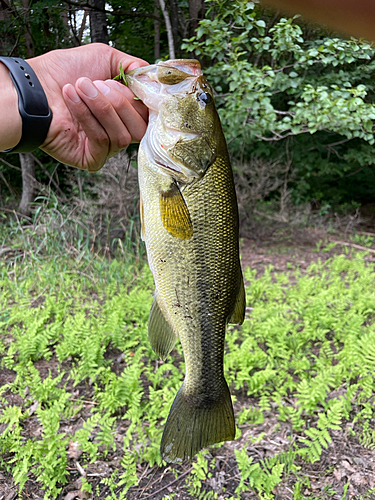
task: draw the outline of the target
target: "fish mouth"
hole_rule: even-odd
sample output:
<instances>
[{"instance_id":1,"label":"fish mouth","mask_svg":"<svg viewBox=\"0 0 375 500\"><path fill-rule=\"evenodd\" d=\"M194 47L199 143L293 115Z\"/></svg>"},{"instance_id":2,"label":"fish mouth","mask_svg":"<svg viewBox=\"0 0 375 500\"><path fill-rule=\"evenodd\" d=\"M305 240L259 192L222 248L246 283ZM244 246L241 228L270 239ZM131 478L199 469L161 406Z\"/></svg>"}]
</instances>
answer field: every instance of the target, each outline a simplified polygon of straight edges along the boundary
<instances>
[{"instance_id":1,"label":"fish mouth","mask_svg":"<svg viewBox=\"0 0 375 500\"><path fill-rule=\"evenodd\" d=\"M178 60L162 61L157 64L147 66L143 66L130 71L125 74L126 81L129 87L138 98L142 100L149 109L158 112L162 103L167 96L171 94L176 95L180 94L185 95L194 87L194 83L202 74L200 63L195 60Z\"/></svg>"},{"instance_id":2,"label":"fish mouth","mask_svg":"<svg viewBox=\"0 0 375 500\"><path fill-rule=\"evenodd\" d=\"M126 73L126 78L138 78L143 75L149 73L155 73L159 67L163 67L172 69L176 69L184 73L188 76L201 76L202 74L201 66L198 60L192 59L174 59L176 60L161 61L156 64L139 67L132 70Z\"/></svg>"}]
</instances>

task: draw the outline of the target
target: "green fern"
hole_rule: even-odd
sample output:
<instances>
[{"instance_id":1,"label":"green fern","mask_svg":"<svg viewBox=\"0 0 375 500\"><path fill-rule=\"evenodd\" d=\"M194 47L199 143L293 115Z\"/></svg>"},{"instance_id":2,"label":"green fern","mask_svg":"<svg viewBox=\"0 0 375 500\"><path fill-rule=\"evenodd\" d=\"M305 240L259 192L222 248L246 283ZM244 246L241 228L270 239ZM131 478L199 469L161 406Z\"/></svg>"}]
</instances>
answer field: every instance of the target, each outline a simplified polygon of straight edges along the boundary
<instances>
[{"instance_id":1,"label":"green fern","mask_svg":"<svg viewBox=\"0 0 375 500\"><path fill-rule=\"evenodd\" d=\"M299 450L299 454L311 462L319 460L324 447L326 450L331 442L331 438L329 432L330 429L336 430L340 430L340 426L343 412L342 407L342 403L339 401L334 401L330 406L327 413L321 413L317 423L317 427L311 427L303 432L308 437L303 441L306 447Z\"/></svg>"},{"instance_id":2,"label":"green fern","mask_svg":"<svg viewBox=\"0 0 375 500\"><path fill-rule=\"evenodd\" d=\"M274 497L271 493L275 486L281 482L281 478L285 464L281 463L270 463L262 462L262 465L258 463L253 463L253 459L247 455L246 449L242 448L241 450L235 450L237 464L241 474L241 478L236 490L237 494L248 490L249 487L257 492L260 498L264 500L270 500Z\"/></svg>"},{"instance_id":3,"label":"green fern","mask_svg":"<svg viewBox=\"0 0 375 500\"><path fill-rule=\"evenodd\" d=\"M75 442L82 452L82 466L99 459L104 461L112 449L124 459L118 468L104 478L108 487L107 498L125 498L135 491L139 464L161 465L159 445L163 428L173 399L183 380L184 366L180 343L166 361L157 360L148 342L147 323L152 297L152 277L149 271L136 271L134 262L113 259L109 261L84 253L87 246L85 231L77 231L77 246L83 267L73 259L40 259L35 252L40 242L35 234L26 235L34 253L33 261L17 264L17 275L0 263L0 346L1 366L14 371L16 380L0 388L0 422L4 430L0 436L0 463L22 489L31 473L46 493L46 498L57 498L67 476L69 440ZM251 487L260 498L273 498L272 489L291 473L296 475L295 499L305 482L297 469L296 460L317 461L330 444L332 431L349 424L364 447L374 448L373 418L374 414L375 328L373 321L375 311L374 266L359 256L351 259L337 255L324 263L312 263L305 274L295 273L276 273L269 268L260 278L254 271L246 270L245 275L252 282L246 293L252 316L239 328L231 328L227 338L225 361L225 374L237 402L246 401L237 417L238 423L251 429L270 415L289 426L302 437L286 451L256 463L248 455L246 445L235 453L240 473L237 496ZM216 465L203 454L194 463L193 474L187 478L188 487L195 488L195 498L214 498L215 494L209 486L209 476ZM42 432L30 438L25 435L25 428L36 418ZM47 373L39 368L52 360L58 365L57 371ZM81 427L73 432L66 421L77 421L78 416ZM9 403L11 393L17 394L22 404ZM86 266L91 274L89 279L84 275ZM89 478L83 489L90 490ZM114 361L121 352L120 362ZM129 290L130 279L135 281Z\"/></svg>"}]
</instances>

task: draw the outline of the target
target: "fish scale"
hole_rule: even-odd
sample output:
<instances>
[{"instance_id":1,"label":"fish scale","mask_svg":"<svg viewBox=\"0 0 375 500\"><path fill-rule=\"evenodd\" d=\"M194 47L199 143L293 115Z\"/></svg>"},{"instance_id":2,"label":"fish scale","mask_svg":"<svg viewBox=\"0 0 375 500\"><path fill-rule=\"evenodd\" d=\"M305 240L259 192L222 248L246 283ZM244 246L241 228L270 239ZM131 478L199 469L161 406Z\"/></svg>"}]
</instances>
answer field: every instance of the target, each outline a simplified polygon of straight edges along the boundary
<instances>
[{"instance_id":1,"label":"fish scale","mask_svg":"<svg viewBox=\"0 0 375 500\"><path fill-rule=\"evenodd\" d=\"M138 161L140 191L142 199L142 228L149 264L155 280L155 297L149 319L149 337L155 352L165 359L178 337L183 347L186 370L185 380L172 405L161 443L161 455L167 462L180 462L190 458L206 445L234 438L235 428L233 410L228 387L224 377L223 362L226 325L229 321L243 322L245 299L238 244L238 213L233 178L225 141L213 100L212 91L198 68L199 63L190 61L186 66L183 60L165 62L131 71L128 81L129 86L150 108L150 126L140 146ZM148 93L159 91L158 103ZM164 84L165 76L174 83L169 86ZM154 83L161 79L159 90ZM163 66L162 81L159 64Z\"/></svg>"}]
</instances>

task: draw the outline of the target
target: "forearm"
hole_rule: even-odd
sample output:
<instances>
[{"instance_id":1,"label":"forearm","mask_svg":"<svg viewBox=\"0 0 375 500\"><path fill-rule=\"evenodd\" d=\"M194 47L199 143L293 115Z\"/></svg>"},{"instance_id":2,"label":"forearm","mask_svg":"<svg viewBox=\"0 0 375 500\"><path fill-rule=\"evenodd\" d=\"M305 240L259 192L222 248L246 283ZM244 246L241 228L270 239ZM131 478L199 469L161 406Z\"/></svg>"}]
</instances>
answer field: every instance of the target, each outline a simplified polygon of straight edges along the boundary
<instances>
[{"instance_id":1,"label":"forearm","mask_svg":"<svg viewBox=\"0 0 375 500\"><path fill-rule=\"evenodd\" d=\"M10 77L8 68L4 64L0 63L0 86L1 90L0 97L0 151L11 148L17 145L21 138L22 130L22 122L18 108L18 95L13 82Z\"/></svg>"},{"instance_id":2,"label":"forearm","mask_svg":"<svg viewBox=\"0 0 375 500\"><path fill-rule=\"evenodd\" d=\"M375 40L375 2L372 0L277 0L263 0L265 4L268 4L291 14L300 14L309 20L324 24L329 27L356 37L371 40Z\"/></svg>"}]
</instances>

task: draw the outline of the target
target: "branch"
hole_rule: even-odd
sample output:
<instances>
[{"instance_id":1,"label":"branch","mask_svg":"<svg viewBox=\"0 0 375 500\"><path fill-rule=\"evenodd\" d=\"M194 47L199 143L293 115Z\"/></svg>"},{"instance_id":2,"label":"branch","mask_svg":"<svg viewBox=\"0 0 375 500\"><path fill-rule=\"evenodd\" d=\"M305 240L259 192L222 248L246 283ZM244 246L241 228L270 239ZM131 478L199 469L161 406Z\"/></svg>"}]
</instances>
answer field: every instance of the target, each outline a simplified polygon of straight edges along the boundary
<instances>
[{"instance_id":1,"label":"branch","mask_svg":"<svg viewBox=\"0 0 375 500\"><path fill-rule=\"evenodd\" d=\"M12 248L5 247L1 247L0 250L0 257L4 254L13 250Z\"/></svg>"},{"instance_id":2,"label":"branch","mask_svg":"<svg viewBox=\"0 0 375 500\"><path fill-rule=\"evenodd\" d=\"M349 177L354 175L358 173L363 170L366 166L363 166L353 172L350 173L345 175L344 177Z\"/></svg>"},{"instance_id":3,"label":"branch","mask_svg":"<svg viewBox=\"0 0 375 500\"><path fill-rule=\"evenodd\" d=\"M79 28L78 39L80 45L82 44L82 40L84 32L86 26L86 22L88 14L89 14L87 9L85 9L80 29Z\"/></svg>"},{"instance_id":4,"label":"branch","mask_svg":"<svg viewBox=\"0 0 375 500\"><path fill-rule=\"evenodd\" d=\"M106 14L131 17L145 17L149 18L154 19L160 22L161 18L153 14L139 12L130 10L105 10L104 11ZM69 5L75 7L80 10L97 11L103 12L103 10L92 6L87 2L81 3L70 0L64 0L64 3Z\"/></svg>"},{"instance_id":5,"label":"branch","mask_svg":"<svg viewBox=\"0 0 375 500\"><path fill-rule=\"evenodd\" d=\"M356 249L372 253L375 253L375 250L370 248L364 247L357 244L330 239L330 241L339 245L351 247L356 248Z\"/></svg>"},{"instance_id":6,"label":"branch","mask_svg":"<svg viewBox=\"0 0 375 500\"><path fill-rule=\"evenodd\" d=\"M173 35L172 29L168 12L167 12L164 0L159 0L159 2L165 21L168 39L169 53L169 58L171 59L175 59L175 53Z\"/></svg>"},{"instance_id":7,"label":"branch","mask_svg":"<svg viewBox=\"0 0 375 500\"><path fill-rule=\"evenodd\" d=\"M353 139L351 138L346 138L339 141L325 145L322 147L329 148L339 145L343 144ZM310 147L308 151L311 151L319 148L316 146Z\"/></svg>"},{"instance_id":8,"label":"branch","mask_svg":"<svg viewBox=\"0 0 375 500\"><path fill-rule=\"evenodd\" d=\"M11 194L11 195L15 195L15 193L11 186L10 185L7 181L5 177L1 171L0 172L0 179L3 180L4 184L6 185L8 189Z\"/></svg>"},{"instance_id":9,"label":"branch","mask_svg":"<svg viewBox=\"0 0 375 500\"><path fill-rule=\"evenodd\" d=\"M284 115L292 117L295 115L295 112L285 111L274 110L275 113L279 115Z\"/></svg>"},{"instance_id":10,"label":"branch","mask_svg":"<svg viewBox=\"0 0 375 500\"><path fill-rule=\"evenodd\" d=\"M11 57L15 50L18 46L21 34L21 30L19 26L19 29L16 41L8 55L10 57Z\"/></svg>"},{"instance_id":11,"label":"branch","mask_svg":"<svg viewBox=\"0 0 375 500\"><path fill-rule=\"evenodd\" d=\"M66 201L67 199L67 197L66 196L57 183L49 173L40 160L32 153L30 153L35 162L37 163L42 170L48 177L50 180L50 184L51 182L62 196L63 200Z\"/></svg>"},{"instance_id":12,"label":"branch","mask_svg":"<svg viewBox=\"0 0 375 500\"><path fill-rule=\"evenodd\" d=\"M46 188L47 187L32 176L30 174L26 173L27 177L33 182L38 189L42 190ZM9 167L22 172L22 169L10 163L3 158L0 157L0 161L2 162ZM35 161L41 166L41 164L39 160L32 154L32 157L33 155ZM51 178L47 171L44 172L50 177L51 181L55 184L57 184ZM57 185L57 189L62 192L63 196L67 199L65 195ZM44 166L41 167L45 170ZM6 182L4 178L3 180Z\"/></svg>"},{"instance_id":13,"label":"branch","mask_svg":"<svg viewBox=\"0 0 375 500\"><path fill-rule=\"evenodd\" d=\"M131 11L127 10L116 10L110 11L106 10L105 12L109 14L118 16L139 17L145 17L150 18L156 20L160 22L162 20L160 17L153 14L136 12Z\"/></svg>"},{"instance_id":14,"label":"branch","mask_svg":"<svg viewBox=\"0 0 375 500\"><path fill-rule=\"evenodd\" d=\"M167 484L158 490L153 493L150 494L145 497L144 497L140 500L145 500L150 498L154 496L167 488L174 484L180 480L185 476L192 471L193 467L190 468L180 476L178 478Z\"/></svg>"},{"instance_id":15,"label":"branch","mask_svg":"<svg viewBox=\"0 0 375 500\"><path fill-rule=\"evenodd\" d=\"M9 167L17 170L22 172L22 169L21 168L10 163L4 159L5 158L0 157L0 161L2 162Z\"/></svg>"},{"instance_id":16,"label":"branch","mask_svg":"<svg viewBox=\"0 0 375 500\"><path fill-rule=\"evenodd\" d=\"M275 141L279 141L284 139L289 136L294 136L309 132L310 129L308 127L302 129L298 132L294 133L295 132L289 132L283 135L276 132L273 132L273 137L266 137L256 134L255 136L259 139L261 140L270 142Z\"/></svg>"},{"instance_id":17,"label":"branch","mask_svg":"<svg viewBox=\"0 0 375 500\"><path fill-rule=\"evenodd\" d=\"M20 216L27 219L31 222L33 221L32 218L29 217L16 211L16 210L9 209L4 207L0 207L1 212L2 211L6 211Z\"/></svg>"}]
</instances>

